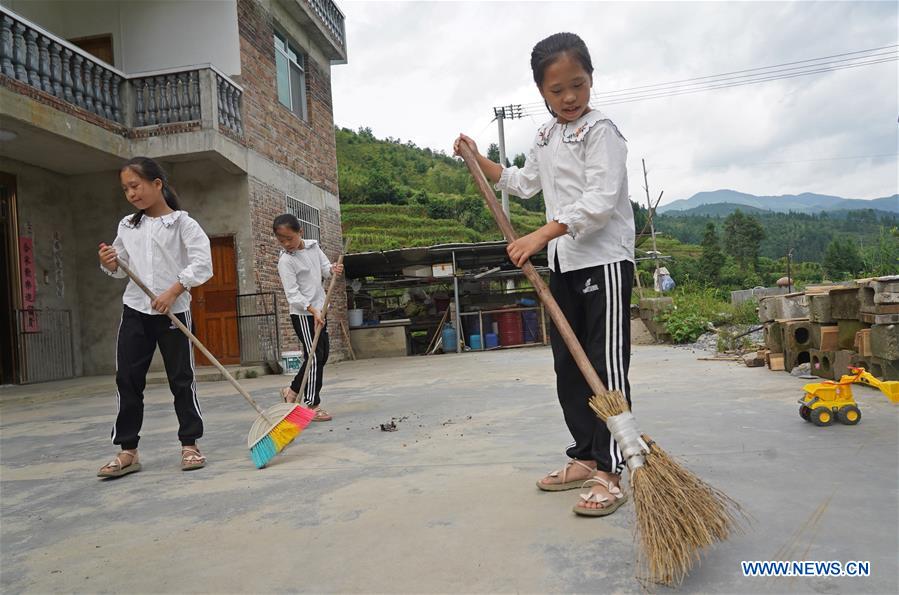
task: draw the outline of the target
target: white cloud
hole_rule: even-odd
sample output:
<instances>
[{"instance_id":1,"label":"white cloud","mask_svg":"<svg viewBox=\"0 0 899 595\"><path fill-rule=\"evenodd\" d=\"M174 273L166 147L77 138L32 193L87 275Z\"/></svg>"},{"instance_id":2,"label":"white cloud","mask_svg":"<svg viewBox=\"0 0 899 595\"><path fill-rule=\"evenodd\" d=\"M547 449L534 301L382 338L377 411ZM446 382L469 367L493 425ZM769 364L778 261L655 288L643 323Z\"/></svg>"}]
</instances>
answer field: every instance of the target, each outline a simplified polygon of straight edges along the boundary
<instances>
[{"instance_id":1,"label":"white cloud","mask_svg":"<svg viewBox=\"0 0 899 595\"><path fill-rule=\"evenodd\" d=\"M898 43L896 2L611 3L501 2L340 2L346 18L350 63L332 68L335 122L350 129L368 125L378 137L391 136L447 152L460 130L474 136L483 149L498 138L491 108L502 104L540 102L529 68L530 50L537 41L556 31L571 30L585 38L595 65L594 90L613 90L825 56ZM899 161L895 156L861 159L828 159L897 153L897 62L728 89L602 107L628 138L630 185L633 198L643 197L640 157L646 157L653 195L665 189L665 203L706 190L729 188L756 194L818 192L856 198L873 198L899 192ZM549 115L505 122L508 153L528 152L537 125Z\"/></svg>"}]
</instances>

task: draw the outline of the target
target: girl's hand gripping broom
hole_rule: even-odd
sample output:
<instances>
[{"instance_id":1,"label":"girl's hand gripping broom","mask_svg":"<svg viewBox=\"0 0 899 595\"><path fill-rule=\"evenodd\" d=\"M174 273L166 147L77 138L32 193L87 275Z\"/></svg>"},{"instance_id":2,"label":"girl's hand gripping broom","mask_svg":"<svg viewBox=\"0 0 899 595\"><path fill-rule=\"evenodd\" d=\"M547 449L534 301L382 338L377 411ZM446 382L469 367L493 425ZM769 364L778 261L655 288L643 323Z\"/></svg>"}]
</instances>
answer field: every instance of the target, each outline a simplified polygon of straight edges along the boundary
<instances>
[{"instance_id":1,"label":"girl's hand gripping broom","mask_svg":"<svg viewBox=\"0 0 899 595\"><path fill-rule=\"evenodd\" d=\"M307 354L307 363L298 393L297 398L304 393L310 374L310 366L308 362L315 354L321 333L322 327L316 327L310 350L311 355ZM337 274L332 274L321 312L322 319L326 320L332 294L336 284L337 278ZM338 258L337 264L339 265L343 263L344 254L347 252L351 238L347 238L343 247L343 251Z\"/></svg>"},{"instance_id":2,"label":"girl's hand gripping broom","mask_svg":"<svg viewBox=\"0 0 899 595\"><path fill-rule=\"evenodd\" d=\"M263 410L220 362L216 359L187 327L172 312L166 312L168 317L224 376L253 408L258 412L259 416L254 423L248 436L248 446L250 450L250 456L257 468L262 468L279 452L292 441L310 422L314 415L313 411L295 404L280 403ZM116 263L151 300L157 299L153 292L118 258Z\"/></svg>"},{"instance_id":3,"label":"girl's hand gripping broom","mask_svg":"<svg viewBox=\"0 0 899 595\"><path fill-rule=\"evenodd\" d=\"M637 517L636 529L642 546L642 561L648 581L671 585L679 584L698 559L701 549L726 539L736 527L736 515L740 510L739 505L721 492L705 483L673 459L648 437L640 433L624 396L618 391L610 392L605 388L561 310L540 275L528 260L521 268L528 280L532 283L588 384L594 392L590 405L600 418L604 420L627 461ZM463 141L459 151L507 242L516 240L515 233L499 204L471 149Z\"/></svg>"}]
</instances>

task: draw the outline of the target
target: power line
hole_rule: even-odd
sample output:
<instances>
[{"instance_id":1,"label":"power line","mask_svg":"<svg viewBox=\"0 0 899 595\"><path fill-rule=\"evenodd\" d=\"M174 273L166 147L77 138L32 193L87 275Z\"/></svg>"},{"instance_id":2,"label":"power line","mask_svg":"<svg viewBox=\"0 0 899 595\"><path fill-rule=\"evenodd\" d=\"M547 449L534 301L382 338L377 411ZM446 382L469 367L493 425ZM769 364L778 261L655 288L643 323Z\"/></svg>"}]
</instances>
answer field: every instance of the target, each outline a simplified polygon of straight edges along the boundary
<instances>
[{"instance_id":1,"label":"power line","mask_svg":"<svg viewBox=\"0 0 899 595\"><path fill-rule=\"evenodd\" d=\"M744 81L734 81L727 83L709 85L693 89L682 89L660 90L656 92L650 92L629 97L613 98L606 100L598 98L598 105L612 105L665 97L696 93L711 90L730 88L777 80L782 80L826 72L830 72L895 61L899 60L899 56L888 58L882 58L865 62L859 62L825 68L812 69L801 72L767 77L760 77ZM536 106L526 109L526 113L543 113L543 110Z\"/></svg>"},{"instance_id":2,"label":"power line","mask_svg":"<svg viewBox=\"0 0 899 595\"><path fill-rule=\"evenodd\" d=\"M899 153L890 153L888 154L879 154L852 156L844 156L828 157L805 159L752 163L739 163L739 167L758 167L778 165L785 165L801 163L847 160L874 159L878 158L895 157L899 156ZM663 166L654 168L654 170L687 170L692 168L685 166Z\"/></svg>"},{"instance_id":3,"label":"power line","mask_svg":"<svg viewBox=\"0 0 899 595\"><path fill-rule=\"evenodd\" d=\"M860 62L862 58L858 57L850 60L823 62L818 64L770 70L754 74L747 74L728 76L708 81L673 85L666 88L661 88L650 91L626 91L622 90L616 91L593 93L593 97L598 99L603 98L616 98L620 95L638 95L649 93L722 83L726 81L732 81L760 79L777 73L790 74L796 74L813 71L824 67L829 68L837 68L846 66L867 64L871 62ZM896 51L871 54L864 56L865 60L876 58L890 57L895 60L897 56Z\"/></svg>"},{"instance_id":4,"label":"power line","mask_svg":"<svg viewBox=\"0 0 899 595\"><path fill-rule=\"evenodd\" d=\"M870 54L884 50L894 50L875 55L877 56L895 55L896 48L899 48L899 44L885 46L809 59L782 63L764 67L759 67L739 70L710 75L659 83L644 85L611 91L596 92L591 95L596 98L609 95L620 94L629 94L629 92L650 89L658 87L681 86L685 83L704 80L708 83L720 82L707 79L719 79L723 80L737 78L744 78L754 76L763 76L772 73L758 71L771 71L798 64L807 64L804 67L784 68L781 71L798 70L823 66L823 64L808 64L812 62L820 62L846 56L854 56L856 57L832 61L835 64L876 57L872 55L861 56L858 54ZM537 105L542 107L543 101L534 101L522 104L526 108ZM742 73L756 72L756 75L746 75ZM744 75L741 77L730 75ZM658 91L663 89L654 89Z\"/></svg>"},{"instance_id":5,"label":"power line","mask_svg":"<svg viewBox=\"0 0 899 595\"><path fill-rule=\"evenodd\" d=\"M613 105L666 97L689 94L713 90L730 88L777 80L782 80L815 74L849 69L895 61L899 60L899 55L887 58L881 58L874 60L845 64L823 68L816 68L794 73L754 78L750 80L729 82L720 84L712 84L692 89L661 89L631 96L618 98L613 97L607 100L601 97L597 101L599 105ZM536 115L544 113L545 107L537 103L532 107L525 107L522 115Z\"/></svg>"}]
</instances>

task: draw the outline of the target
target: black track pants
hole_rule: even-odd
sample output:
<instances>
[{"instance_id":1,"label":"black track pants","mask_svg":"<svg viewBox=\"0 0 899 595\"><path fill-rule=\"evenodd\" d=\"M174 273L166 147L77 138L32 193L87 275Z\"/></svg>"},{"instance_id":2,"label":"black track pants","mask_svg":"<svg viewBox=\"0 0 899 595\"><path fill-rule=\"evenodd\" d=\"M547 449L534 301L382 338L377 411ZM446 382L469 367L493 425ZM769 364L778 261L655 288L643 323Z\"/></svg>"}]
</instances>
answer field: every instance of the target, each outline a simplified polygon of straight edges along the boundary
<instances>
[{"instance_id":1,"label":"black track pants","mask_svg":"<svg viewBox=\"0 0 899 595\"><path fill-rule=\"evenodd\" d=\"M118 334L117 347L117 369L116 374L118 413L112 433L112 441L124 449L137 448L144 412L143 396L147 373L157 344L162 355L179 424L178 438L183 445L192 445L203 435L203 422L197 396L194 372L194 358L190 341L166 315L148 315L125 306L123 312ZM190 311L175 314L188 328L192 329Z\"/></svg>"},{"instance_id":2,"label":"black track pants","mask_svg":"<svg viewBox=\"0 0 899 595\"><path fill-rule=\"evenodd\" d=\"M303 404L308 407L317 407L320 403L320 393L322 386L324 368L329 356L329 338L327 330L327 325L323 328L314 354L310 354L315 332L314 318L310 315L292 315L291 320L295 331L303 346L305 356L302 364L290 387L294 393L298 393L306 367L311 362L312 367L302 399Z\"/></svg>"},{"instance_id":3,"label":"black track pants","mask_svg":"<svg viewBox=\"0 0 899 595\"><path fill-rule=\"evenodd\" d=\"M621 391L630 403L630 386L628 380L630 353L630 321L629 310L635 265L627 260L614 263L561 273L551 272L550 289L606 388ZM557 383L557 392L566 423L574 440L567 450L568 457L584 460L596 460L599 470L620 473L625 464L620 451L606 426L589 407L588 400L593 394L554 324L551 329L551 339Z\"/></svg>"}]
</instances>

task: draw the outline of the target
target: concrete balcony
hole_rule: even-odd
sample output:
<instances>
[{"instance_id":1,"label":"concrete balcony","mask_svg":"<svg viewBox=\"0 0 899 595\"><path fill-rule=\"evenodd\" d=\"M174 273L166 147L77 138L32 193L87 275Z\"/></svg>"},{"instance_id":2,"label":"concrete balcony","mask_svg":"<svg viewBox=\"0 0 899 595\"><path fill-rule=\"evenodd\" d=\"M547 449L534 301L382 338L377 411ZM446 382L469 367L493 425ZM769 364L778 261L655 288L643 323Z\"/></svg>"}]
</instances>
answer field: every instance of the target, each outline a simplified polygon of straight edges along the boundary
<instances>
[{"instance_id":1,"label":"concrete balcony","mask_svg":"<svg viewBox=\"0 0 899 595\"><path fill-rule=\"evenodd\" d=\"M344 21L345 17L335 3L331 0L278 0L287 12L299 23L305 26L319 47L323 49L327 57L335 64L345 64L347 59L347 51Z\"/></svg>"},{"instance_id":2,"label":"concrete balcony","mask_svg":"<svg viewBox=\"0 0 899 595\"><path fill-rule=\"evenodd\" d=\"M217 152L235 155L237 169L241 169L239 147L243 144L242 87L211 65L197 65L158 71L126 74L0 5L0 127L16 135L16 140L2 143L0 154L63 173L105 170L120 159L138 153L156 157L176 157L180 154Z\"/></svg>"}]
</instances>

